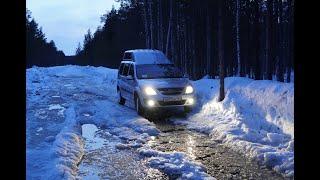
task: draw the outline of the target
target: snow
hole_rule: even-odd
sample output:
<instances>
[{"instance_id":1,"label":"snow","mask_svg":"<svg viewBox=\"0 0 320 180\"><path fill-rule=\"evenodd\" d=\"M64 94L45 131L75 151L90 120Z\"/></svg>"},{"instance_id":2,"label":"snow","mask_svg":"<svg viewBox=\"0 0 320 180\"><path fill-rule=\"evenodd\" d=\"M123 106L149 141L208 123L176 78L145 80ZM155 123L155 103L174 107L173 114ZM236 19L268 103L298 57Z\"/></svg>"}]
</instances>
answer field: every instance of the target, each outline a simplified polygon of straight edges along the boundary
<instances>
[{"instance_id":1,"label":"snow","mask_svg":"<svg viewBox=\"0 0 320 180\"><path fill-rule=\"evenodd\" d=\"M148 162L150 166L155 168L160 169L166 173L172 175L177 175L181 178L178 179L200 179L212 180L216 179L212 177L205 173L206 170L204 166L203 166L199 163L191 161L186 155L185 153L179 152L163 152L151 149L151 148L142 147L137 150L141 153L140 154L151 158L148 161Z\"/></svg>"},{"instance_id":2,"label":"snow","mask_svg":"<svg viewBox=\"0 0 320 180\"><path fill-rule=\"evenodd\" d=\"M78 92L78 89L82 89L87 88L83 91L91 90L101 94L101 92L108 93L114 93L114 90L107 85L104 90L95 87L104 83L111 85L115 80L117 70L102 68L71 66L58 66L56 67L45 68L35 67L26 70L27 110L27 150L27 179L42 179L46 178L53 179L76 179L77 175L78 165L84 153L84 146L81 134L81 128L76 113L80 103L71 99L68 93ZM96 86L88 87L84 86L79 79L83 80L85 77L95 84ZM95 76L97 78L90 79Z\"/></svg>"},{"instance_id":3,"label":"snow","mask_svg":"<svg viewBox=\"0 0 320 180\"><path fill-rule=\"evenodd\" d=\"M69 132L71 133L63 133L56 136L56 139L54 143L54 156L55 154L54 163L54 170L50 176L49 177L53 179L74 179L77 174L78 169L77 165L80 161L83 155L83 146L81 137L77 134L73 133Z\"/></svg>"},{"instance_id":4,"label":"snow","mask_svg":"<svg viewBox=\"0 0 320 180\"><path fill-rule=\"evenodd\" d=\"M294 154L293 150L294 138L294 83L282 83L274 81L263 80L257 81L247 78L233 77L225 78L226 97L221 103L217 101L219 93L219 80L209 79L203 79L193 82L196 92L198 100L198 105L193 114L189 116L187 121L176 121L176 123L188 124L188 128L209 134L213 140L220 140L228 146L244 154L250 158L255 158L261 163L281 173L285 176L293 176L294 172Z\"/></svg>"},{"instance_id":5,"label":"snow","mask_svg":"<svg viewBox=\"0 0 320 180\"><path fill-rule=\"evenodd\" d=\"M82 125L82 137L86 139L88 143L89 142L91 143L87 146L89 150L98 149L104 146L104 142L105 143L107 142L102 138L96 136L98 129L94 124L86 124Z\"/></svg>"},{"instance_id":6,"label":"snow","mask_svg":"<svg viewBox=\"0 0 320 180\"><path fill-rule=\"evenodd\" d=\"M54 165L54 167L49 175L50 178L55 179L75 179L76 174L78 169L77 165L80 161L84 153L84 146L79 127L76 123L74 106L72 106L67 109L66 114L65 124L58 135L55 137L55 141L53 143L52 149L52 154Z\"/></svg>"},{"instance_id":7,"label":"snow","mask_svg":"<svg viewBox=\"0 0 320 180\"><path fill-rule=\"evenodd\" d=\"M179 174L181 179L213 179L205 173L205 169L202 165L191 160L185 153L177 152L162 152L151 149L147 143L160 133L153 123L137 115L132 105L122 106L117 104L115 84L116 85L117 70L102 67L78 66L69 65L46 68L34 67L26 70L27 104L27 179L40 179L44 178L55 179L77 179L78 164L85 152L84 148L92 149L101 147L106 143L104 139L96 136L98 129L107 129L111 135L123 140L114 146L118 149L135 149L142 155L146 157L149 165L170 174ZM176 119L176 123L187 124L187 128L210 134L211 140L219 140L231 148L244 154L250 158L254 158L263 164L286 176L293 177L294 169L294 83L281 83L274 81L257 81L247 78L239 78L233 77L225 79L226 98L221 102L217 102L220 81L212 79L203 79L192 82L196 90L197 102L195 109L186 120ZM91 143L84 145L84 139Z\"/></svg>"},{"instance_id":8,"label":"snow","mask_svg":"<svg viewBox=\"0 0 320 180\"><path fill-rule=\"evenodd\" d=\"M40 127L35 131L39 132L43 130L43 129L44 128Z\"/></svg>"},{"instance_id":9,"label":"snow","mask_svg":"<svg viewBox=\"0 0 320 180\"><path fill-rule=\"evenodd\" d=\"M66 109L59 104L50 104L48 110L59 110L58 113L58 115L63 116L63 114L65 110Z\"/></svg>"},{"instance_id":10,"label":"snow","mask_svg":"<svg viewBox=\"0 0 320 180\"><path fill-rule=\"evenodd\" d=\"M143 118L137 115L133 108L118 105L116 98L116 90L115 86L117 74L117 70L100 67L61 66L45 68L35 67L27 70L27 121L27 179L45 178L54 179L77 179L78 165L84 153L84 147L88 150L98 148L104 146L105 140L96 136L98 127L109 130L112 135L124 140L130 140L130 143L125 145L131 148L139 148L147 141L149 137L158 135L159 131L154 124ZM84 138L88 144L84 145Z\"/></svg>"},{"instance_id":11,"label":"snow","mask_svg":"<svg viewBox=\"0 0 320 180\"><path fill-rule=\"evenodd\" d=\"M136 64L171 64L170 60L160 51L156 50L133 50L134 58Z\"/></svg>"},{"instance_id":12,"label":"snow","mask_svg":"<svg viewBox=\"0 0 320 180\"><path fill-rule=\"evenodd\" d=\"M62 127L56 136L49 135L43 139L43 143L42 141L37 142L38 146L35 148L31 148L34 146L30 144L32 136L27 134L27 177L30 178L35 177L39 178L60 179L74 179L77 172L77 165L80 161L82 157L83 153L83 146L82 139L76 124L75 119L74 109L71 105L66 111L66 116L62 126L58 126L54 128ZM36 129L36 136L43 136L39 133L49 134L48 129L51 129L48 127L40 127ZM32 124L30 124L27 119L27 133L30 133Z\"/></svg>"}]
</instances>

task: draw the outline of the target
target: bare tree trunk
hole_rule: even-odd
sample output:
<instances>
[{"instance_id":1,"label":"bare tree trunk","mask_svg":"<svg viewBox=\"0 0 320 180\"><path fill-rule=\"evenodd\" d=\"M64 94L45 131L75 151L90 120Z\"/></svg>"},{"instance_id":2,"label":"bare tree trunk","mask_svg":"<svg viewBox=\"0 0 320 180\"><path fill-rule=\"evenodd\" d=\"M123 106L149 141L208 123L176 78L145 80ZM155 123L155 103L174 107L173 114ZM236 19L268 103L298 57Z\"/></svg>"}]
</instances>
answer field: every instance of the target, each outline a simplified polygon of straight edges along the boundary
<instances>
[{"instance_id":1,"label":"bare tree trunk","mask_svg":"<svg viewBox=\"0 0 320 180\"><path fill-rule=\"evenodd\" d=\"M179 6L177 6L176 9L176 29L175 34L176 40L175 38L176 44L176 49L175 56L178 66L178 68L179 66L181 70L182 68L182 61L180 60L184 59L182 57L182 36L181 25L182 27L181 22L181 17L180 13L181 14Z\"/></svg>"},{"instance_id":2,"label":"bare tree trunk","mask_svg":"<svg viewBox=\"0 0 320 180\"><path fill-rule=\"evenodd\" d=\"M186 74L187 70L187 26L186 19L184 16L184 22L183 20L184 26L184 34L183 32L184 36L184 64L185 68L184 69Z\"/></svg>"},{"instance_id":3,"label":"bare tree trunk","mask_svg":"<svg viewBox=\"0 0 320 180\"><path fill-rule=\"evenodd\" d=\"M157 49L161 50L161 40L160 35L161 37L160 30L161 29L160 22L160 12L161 0L158 0L157 7L157 25L158 29L157 34Z\"/></svg>"},{"instance_id":4,"label":"bare tree trunk","mask_svg":"<svg viewBox=\"0 0 320 180\"><path fill-rule=\"evenodd\" d=\"M266 65L266 77L268 80L272 80L272 57L273 59L272 54L271 44L272 42L272 23L274 23L270 20L272 20L272 6L273 2L274 1L271 0L267 1L267 5L266 20Z\"/></svg>"},{"instance_id":5,"label":"bare tree trunk","mask_svg":"<svg viewBox=\"0 0 320 180\"><path fill-rule=\"evenodd\" d=\"M195 37L194 28L192 28L191 31L191 42L192 42L191 46L191 50L192 54L191 59L193 63L193 69L192 67L193 73L193 77L191 78L195 79L197 77L197 73L196 69L197 71L196 67L197 68L196 64L197 66L195 59ZM194 27L194 23L192 23L192 27Z\"/></svg>"},{"instance_id":6,"label":"bare tree trunk","mask_svg":"<svg viewBox=\"0 0 320 180\"><path fill-rule=\"evenodd\" d=\"M209 7L207 7L207 20L206 18L207 22L206 21L207 25L207 38L206 36L207 43L207 49L206 54L207 60L206 64L207 68L207 72L206 72L208 76L210 76L211 60L211 16L209 11Z\"/></svg>"},{"instance_id":7,"label":"bare tree trunk","mask_svg":"<svg viewBox=\"0 0 320 180\"><path fill-rule=\"evenodd\" d=\"M150 26L150 42L151 46L150 44L151 49L154 49L154 45L153 41L154 43L153 34L153 20L152 16L153 18L152 13L152 2L153 1L149 0L149 8L148 13L149 11Z\"/></svg>"},{"instance_id":8,"label":"bare tree trunk","mask_svg":"<svg viewBox=\"0 0 320 180\"><path fill-rule=\"evenodd\" d=\"M262 64L260 61L260 34L261 36L260 29L260 20L259 22L260 16L260 10L259 3L258 1L254 1L254 34L253 39L255 39L254 44L255 49L253 58L254 64L254 76L255 80L259 80L263 79L263 75L261 78L261 72Z\"/></svg>"},{"instance_id":9,"label":"bare tree trunk","mask_svg":"<svg viewBox=\"0 0 320 180\"><path fill-rule=\"evenodd\" d=\"M224 0L219 0L218 19L218 47L219 67L220 71L219 73L220 81L220 85L219 98L218 100L219 102L224 100L225 96L224 83L224 53L223 34L222 11L222 4Z\"/></svg>"},{"instance_id":10,"label":"bare tree trunk","mask_svg":"<svg viewBox=\"0 0 320 180\"><path fill-rule=\"evenodd\" d=\"M191 21L190 25L191 25L189 33L190 33L190 37L189 41L191 42L190 47L190 51L191 55L190 60L192 64L192 79L195 79L197 76L196 71L197 65L195 59L195 27L194 29L195 25L195 15L197 10L194 9L192 13L192 16L190 20Z\"/></svg>"},{"instance_id":11,"label":"bare tree trunk","mask_svg":"<svg viewBox=\"0 0 320 180\"><path fill-rule=\"evenodd\" d=\"M294 0L289 0L288 3L288 18L287 29L289 32L287 33L288 39L287 44L288 42L287 51L287 59L288 63L287 68L288 66L287 75L287 82L290 82L291 80L291 71L294 66L293 59L294 61L293 51L294 53L294 40L293 36L294 32L294 14L293 10L294 6Z\"/></svg>"},{"instance_id":12,"label":"bare tree trunk","mask_svg":"<svg viewBox=\"0 0 320 180\"><path fill-rule=\"evenodd\" d=\"M284 34L283 31L283 11L282 0L278 0L277 3L279 3L278 9L279 11L279 36L278 34L279 39L278 54L279 60L279 64L277 74L277 80L281 82L284 82L284 66L286 61L283 57L284 46L283 41Z\"/></svg>"},{"instance_id":13,"label":"bare tree trunk","mask_svg":"<svg viewBox=\"0 0 320 180\"><path fill-rule=\"evenodd\" d=\"M175 25L176 23L175 30L175 40L174 38L175 47L174 54L177 64L179 64L179 67L181 67L181 64L178 63L180 63L179 60L182 59L181 52L181 17L180 13L181 14L180 10L179 5L176 5L175 10L176 12L175 23L176 21Z\"/></svg>"},{"instance_id":14,"label":"bare tree trunk","mask_svg":"<svg viewBox=\"0 0 320 180\"><path fill-rule=\"evenodd\" d=\"M187 57L188 59L189 75L192 77L193 74L191 73L193 73L192 68L193 70L192 61L193 63L192 59L193 55L192 54L192 47L193 49L192 42L192 35L191 37L192 33L192 24L191 27L188 27L188 34L187 32L188 38L188 49L187 47L188 54L189 56Z\"/></svg>"},{"instance_id":15,"label":"bare tree trunk","mask_svg":"<svg viewBox=\"0 0 320 180\"><path fill-rule=\"evenodd\" d=\"M167 57L168 55L169 41L170 34L171 30L172 18L172 0L170 0L170 16L168 24L167 38L166 43L166 53L165 51Z\"/></svg>"},{"instance_id":16,"label":"bare tree trunk","mask_svg":"<svg viewBox=\"0 0 320 180\"><path fill-rule=\"evenodd\" d=\"M286 81L289 82L290 82L291 69L290 65L289 52L289 48L290 44L289 46L290 37L289 33L290 31L289 26L289 22L287 22L284 24L286 35L285 34L284 50L284 58L286 61ZM289 21L289 20L290 19L286 20ZM288 14L287 15L288 17Z\"/></svg>"},{"instance_id":17,"label":"bare tree trunk","mask_svg":"<svg viewBox=\"0 0 320 180\"><path fill-rule=\"evenodd\" d=\"M176 59L175 58L174 49L175 51L174 37L174 33L171 33L170 37L171 36L170 42L171 40L171 47L170 45L171 49L170 47L171 51L171 59L174 64Z\"/></svg>"},{"instance_id":18,"label":"bare tree trunk","mask_svg":"<svg viewBox=\"0 0 320 180\"><path fill-rule=\"evenodd\" d=\"M145 32L146 48L150 48L149 39L149 32L148 28L147 13L147 0L144 0L144 7L143 9L144 13L143 11L144 18Z\"/></svg>"},{"instance_id":19,"label":"bare tree trunk","mask_svg":"<svg viewBox=\"0 0 320 180\"><path fill-rule=\"evenodd\" d=\"M160 41L160 50L163 51L163 26L162 11L162 2L163 1L159 0L159 17L160 15L159 22L160 20L159 24L159 28L160 36L159 35Z\"/></svg>"},{"instance_id":20,"label":"bare tree trunk","mask_svg":"<svg viewBox=\"0 0 320 180\"><path fill-rule=\"evenodd\" d=\"M269 30L270 32L269 27L269 20L267 12L265 13L266 29L266 35L265 44L266 42L265 47L265 60L264 67L265 67L264 71L264 75L263 79L266 79L266 76L268 72L268 68L269 52L270 54L269 47Z\"/></svg>"},{"instance_id":21,"label":"bare tree trunk","mask_svg":"<svg viewBox=\"0 0 320 180\"><path fill-rule=\"evenodd\" d=\"M240 23L239 19L240 11L240 0L236 0L236 45L237 61L237 66L238 64L237 72L237 76L240 76L241 69L240 56L240 37L239 33L240 35L239 29Z\"/></svg>"},{"instance_id":22,"label":"bare tree trunk","mask_svg":"<svg viewBox=\"0 0 320 180\"><path fill-rule=\"evenodd\" d=\"M177 26L174 26L178 23L174 20L177 19L173 17L173 13L172 15L171 26L170 34L171 40L170 39L171 43L171 56L172 62L176 63L176 57L175 48L176 50L175 43L175 33L176 29L175 27ZM171 11L175 11L176 12L175 14L177 13L174 8L173 6L171 7ZM173 5L172 3L171 6L172 5Z\"/></svg>"}]
</instances>

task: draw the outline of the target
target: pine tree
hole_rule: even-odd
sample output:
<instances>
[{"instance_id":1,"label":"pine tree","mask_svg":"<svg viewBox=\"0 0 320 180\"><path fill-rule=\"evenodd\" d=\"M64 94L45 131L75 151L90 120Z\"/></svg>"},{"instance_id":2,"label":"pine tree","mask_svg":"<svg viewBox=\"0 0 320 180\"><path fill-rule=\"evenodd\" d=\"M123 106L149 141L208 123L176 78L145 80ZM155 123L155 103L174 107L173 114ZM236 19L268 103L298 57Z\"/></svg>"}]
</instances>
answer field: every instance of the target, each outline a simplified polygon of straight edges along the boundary
<instances>
[{"instance_id":1,"label":"pine tree","mask_svg":"<svg viewBox=\"0 0 320 180\"><path fill-rule=\"evenodd\" d=\"M79 41L78 46L75 53L77 57L78 56L79 56L82 50L82 48L80 43Z\"/></svg>"},{"instance_id":2,"label":"pine tree","mask_svg":"<svg viewBox=\"0 0 320 180\"><path fill-rule=\"evenodd\" d=\"M31 15L31 11L27 9L26 12L26 58L27 64L26 62L26 67L29 68L35 65L38 66L49 66L58 65L62 64L62 60L64 57L64 53L58 51L53 40L49 41L48 43L45 35L42 30L42 29Z\"/></svg>"},{"instance_id":3,"label":"pine tree","mask_svg":"<svg viewBox=\"0 0 320 180\"><path fill-rule=\"evenodd\" d=\"M221 8L218 1L205 0L200 2L193 0L120 0L122 6L117 10L113 9L101 17L103 27L97 29L90 38L86 32L85 38L88 43L83 42L83 47L77 56L85 64L101 65L114 68L118 66L124 50L139 48L156 48L162 50L183 72L188 74L191 79L196 80L208 74L213 78L220 75L221 48L223 48L223 76L245 76L256 79L271 79L275 74L280 82L287 72L287 81L290 80L290 76L293 65L293 0L284 1L278 0L241 0L225 1ZM222 37L218 35L219 29L217 25L221 17L223 22ZM219 45L219 38L224 41L223 45ZM220 7L223 15L219 16L218 11ZM280 10L284 11L281 16Z\"/></svg>"}]
</instances>

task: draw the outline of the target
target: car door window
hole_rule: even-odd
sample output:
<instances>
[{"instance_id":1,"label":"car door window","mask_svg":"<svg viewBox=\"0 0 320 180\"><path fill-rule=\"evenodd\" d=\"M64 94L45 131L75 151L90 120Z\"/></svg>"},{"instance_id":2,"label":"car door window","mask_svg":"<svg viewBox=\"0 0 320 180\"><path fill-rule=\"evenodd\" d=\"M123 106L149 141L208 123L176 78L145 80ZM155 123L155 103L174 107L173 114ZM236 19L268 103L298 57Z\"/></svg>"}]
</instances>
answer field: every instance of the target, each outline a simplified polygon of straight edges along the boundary
<instances>
[{"instance_id":1,"label":"car door window","mask_svg":"<svg viewBox=\"0 0 320 180\"><path fill-rule=\"evenodd\" d=\"M126 60L132 60L132 53L125 53L123 59Z\"/></svg>"},{"instance_id":2,"label":"car door window","mask_svg":"<svg viewBox=\"0 0 320 180\"><path fill-rule=\"evenodd\" d=\"M129 64L128 63L124 63L124 65L122 73L123 76L127 76L129 69Z\"/></svg>"},{"instance_id":3,"label":"car door window","mask_svg":"<svg viewBox=\"0 0 320 180\"><path fill-rule=\"evenodd\" d=\"M120 75L122 75L123 67L123 63L121 63L119 68L118 73Z\"/></svg>"},{"instance_id":4,"label":"car door window","mask_svg":"<svg viewBox=\"0 0 320 180\"><path fill-rule=\"evenodd\" d=\"M134 68L133 64L130 64L129 71L128 75L132 75L130 76L134 77Z\"/></svg>"}]
</instances>

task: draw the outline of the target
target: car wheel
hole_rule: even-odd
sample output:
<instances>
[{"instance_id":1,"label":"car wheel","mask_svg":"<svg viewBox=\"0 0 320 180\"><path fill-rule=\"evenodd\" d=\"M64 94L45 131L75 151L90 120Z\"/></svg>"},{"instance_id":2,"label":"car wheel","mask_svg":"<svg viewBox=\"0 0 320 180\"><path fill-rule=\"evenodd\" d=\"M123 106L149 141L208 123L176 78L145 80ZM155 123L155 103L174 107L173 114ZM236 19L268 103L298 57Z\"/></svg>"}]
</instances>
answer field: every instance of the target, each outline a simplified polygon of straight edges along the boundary
<instances>
[{"instance_id":1,"label":"car wheel","mask_svg":"<svg viewBox=\"0 0 320 180\"><path fill-rule=\"evenodd\" d=\"M190 106L184 106L184 113L188 113L192 111L192 107Z\"/></svg>"},{"instance_id":2,"label":"car wheel","mask_svg":"<svg viewBox=\"0 0 320 180\"><path fill-rule=\"evenodd\" d=\"M118 102L120 105L124 105L126 100L122 97L120 90L117 91L118 97Z\"/></svg>"},{"instance_id":3,"label":"car wheel","mask_svg":"<svg viewBox=\"0 0 320 180\"><path fill-rule=\"evenodd\" d=\"M138 115L143 116L144 116L144 113L145 111L141 104L140 100L137 96L135 99L135 107Z\"/></svg>"}]
</instances>

